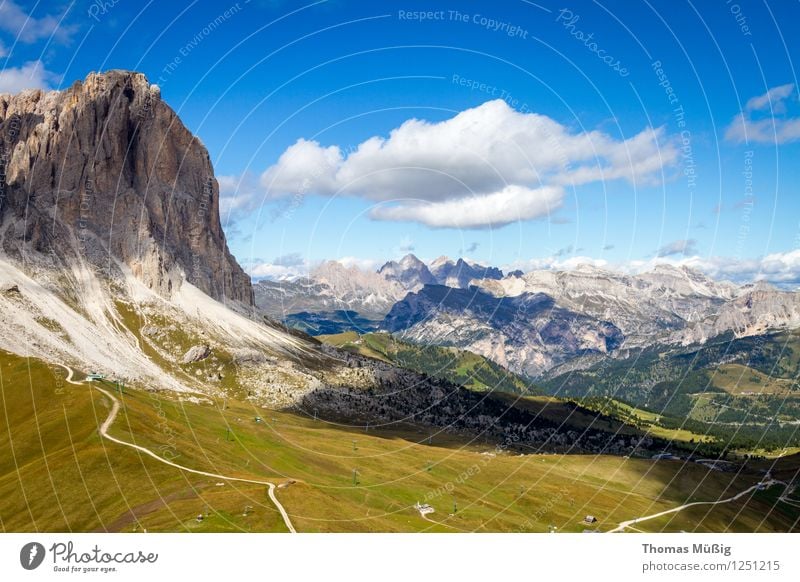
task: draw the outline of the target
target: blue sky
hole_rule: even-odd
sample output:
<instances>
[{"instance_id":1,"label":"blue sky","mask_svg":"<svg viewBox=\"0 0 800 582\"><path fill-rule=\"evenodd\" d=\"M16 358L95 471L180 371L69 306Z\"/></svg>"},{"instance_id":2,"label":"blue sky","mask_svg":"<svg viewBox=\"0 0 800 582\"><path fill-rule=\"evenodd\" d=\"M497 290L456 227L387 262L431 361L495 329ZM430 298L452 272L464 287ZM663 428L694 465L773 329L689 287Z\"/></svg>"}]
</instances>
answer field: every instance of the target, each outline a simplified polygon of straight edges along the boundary
<instances>
[{"instance_id":1,"label":"blue sky","mask_svg":"<svg viewBox=\"0 0 800 582\"><path fill-rule=\"evenodd\" d=\"M338 259L368 267L412 251L425 260L444 254L507 266L560 268L588 260L634 270L661 261L690 264L715 276L739 279L765 278L789 284L800 282L800 106L794 62L800 58L800 3L796 2L551 2L353 2L226 1L175 3L109 1L62 3L17 1L0 3L0 91L67 86L92 71L120 68L140 70L161 87L163 97L208 147L222 186L223 221L233 253L255 276L294 274L323 259Z\"/></svg>"}]
</instances>

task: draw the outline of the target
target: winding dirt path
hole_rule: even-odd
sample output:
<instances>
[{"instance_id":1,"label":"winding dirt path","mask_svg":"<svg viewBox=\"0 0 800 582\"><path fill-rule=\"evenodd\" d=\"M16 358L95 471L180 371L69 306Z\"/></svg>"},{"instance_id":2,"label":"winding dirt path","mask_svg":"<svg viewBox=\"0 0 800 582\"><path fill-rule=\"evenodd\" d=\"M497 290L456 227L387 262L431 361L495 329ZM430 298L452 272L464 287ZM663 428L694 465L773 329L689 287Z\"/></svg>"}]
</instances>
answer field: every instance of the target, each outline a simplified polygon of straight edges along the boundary
<instances>
[{"instance_id":1,"label":"winding dirt path","mask_svg":"<svg viewBox=\"0 0 800 582\"><path fill-rule=\"evenodd\" d=\"M271 482L234 477L192 469L163 458L145 447L124 441L108 434L108 430L115 420L120 408L120 404L117 398L111 393L92 382L91 387L108 397L112 402L112 408L108 416L99 428L99 432L102 437L117 444L135 449L140 452L149 456L160 462L186 472L222 480L264 485L268 487L268 495L280 513L286 526L291 533L297 533L286 510L278 500L275 494L275 484ZM63 364L58 364L67 370L68 374L65 381L74 385L84 385L84 381L76 381L72 380L74 372L70 367Z\"/></svg>"},{"instance_id":2,"label":"winding dirt path","mask_svg":"<svg viewBox=\"0 0 800 582\"><path fill-rule=\"evenodd\" d=\"M771 479L758 483L731 497L716 501L701 501L685 504L674 508L650 515L629 520L622 522L615 528L605 533L616 533L621 532L635 524L681 511L690 507L705 505L717 505L731 502L737 500L755 490L762 487L769 487L776 484L782 483Z\"/></svg>"}]
</instances>

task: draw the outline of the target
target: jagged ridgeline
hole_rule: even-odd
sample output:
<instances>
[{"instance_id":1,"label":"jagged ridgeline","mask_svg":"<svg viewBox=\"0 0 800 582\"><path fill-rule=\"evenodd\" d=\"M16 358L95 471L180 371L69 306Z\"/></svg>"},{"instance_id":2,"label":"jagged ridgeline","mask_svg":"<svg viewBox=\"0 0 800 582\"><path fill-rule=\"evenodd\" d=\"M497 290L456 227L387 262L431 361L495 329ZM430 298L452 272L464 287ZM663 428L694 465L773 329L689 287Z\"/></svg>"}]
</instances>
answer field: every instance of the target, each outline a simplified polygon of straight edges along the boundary
<instances>
[{"instance_id":1,"label":"jagged ridgeline","mask_svg":"<svg viewBox=\"0 0 800 582\"><path fill-rule=\"evenodd\" d=\"M3 253L41 268L60 267L80 258L113 277L123 265L150 288L167 296L183 275L191 283L214 298L254 303L250 280L228 251L219 216L219 190L207 150L160 97L160 90L140 73L114 71L92 75L62 91L29 90L16 95L0 94L0 220Z\"/></svg>"}]
</instances>

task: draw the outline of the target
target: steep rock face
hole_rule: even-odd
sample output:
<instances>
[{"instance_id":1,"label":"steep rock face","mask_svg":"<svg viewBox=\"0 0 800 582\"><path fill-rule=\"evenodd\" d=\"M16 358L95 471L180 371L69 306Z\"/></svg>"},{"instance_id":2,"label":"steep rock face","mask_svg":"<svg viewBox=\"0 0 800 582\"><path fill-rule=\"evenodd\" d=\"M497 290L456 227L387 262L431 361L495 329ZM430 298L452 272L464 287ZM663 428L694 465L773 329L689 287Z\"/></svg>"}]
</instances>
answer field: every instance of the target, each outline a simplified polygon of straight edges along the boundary
<instances>
[{"instance_id":1,"label":"steep rock face","mask_svg":"<svg viewBox=\"0 0 800 582\"><path fill-rule=\"evenodd\" d=\"M620 348L625 340L623 333L613 324L557 306L552 297L541 293L524 293L514 297L497 298L474 287L467 289L457 289L435 285L427 285L417 292L411 293L395 305L383 321L383 328L412 340L428 344L451 345L473 351L513 370L535 378L565 361L585 355L610 353Z\"/></svg>"},{"instance_id":2,"label":"steep rock face","mask_svg":"<svg viewBox=\"0 0 800 582\"><path fill-rule=\"evenodd\" d=\"M398 261L389 261L380 268L379 272L386 280L398 282L404 289L414 291L425 285L436 284L437 282L425 263L412 254L408 254Z\"/></svg>"},{"instance_id":3,"label":"steep rock face","mask_svg":"<svg viewBox=\"0 0 800 582\"><path fill-rule=\"evenodd\" d=\"M161 100L158 87L150 84L142 73L112 71L92 75L64 90L45 93L37 90L0 95L0 227L3 251L13 258L30 260L38 256L62 265L80 258L113 273L117 260L127 266L138 279L163 296L169 296L182 280L181 271L188 281L214 298L253 304L251 281L229 252L218 214L219 189L208 154L203 144L186 129L172 109Z\"/></svg>"},{"instance_id":4,"label":"steep rock face","mask_svg":"<svg viewBox=\"0 0 800 582\"><path fill-rule=\"evenodd\" d=\"M499 280L503 278L503 273L499 268L471 263L461 258L456 261L453 261L446 257L440 257L431 263L430 270L439 284L464 289L468 288L473 280Z\"/></svg>"}]
</instances>

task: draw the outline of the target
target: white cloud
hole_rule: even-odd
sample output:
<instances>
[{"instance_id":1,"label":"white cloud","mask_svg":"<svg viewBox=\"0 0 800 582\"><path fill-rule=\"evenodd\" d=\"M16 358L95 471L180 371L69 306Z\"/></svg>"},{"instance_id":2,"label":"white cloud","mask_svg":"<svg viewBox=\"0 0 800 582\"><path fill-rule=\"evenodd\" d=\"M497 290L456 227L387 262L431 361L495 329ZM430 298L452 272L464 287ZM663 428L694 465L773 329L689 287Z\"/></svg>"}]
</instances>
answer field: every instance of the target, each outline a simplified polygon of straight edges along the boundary
<instances>
[{"instance_id":1,"label":"white cloud","mask_svg":"<svg viewBox=\"0 0 800 582\"><path fill-rule=\"evenodd\" d=\"M790 83L769 89L765 94L750 99L746 104L746 110L750 111L761 110L784 110L784 106L783 101L793 93L795 85Z\"/></svg>"},{"instance_id":2,"label":"white cloud","mask_svg":"<svg viewBox=\"0 0 800 582\"><path fill-rule=\"evenodd\" d=\"M693 239L682 239L673 241L662 246L656 252L656 257L664 257L678 255L682 255L687 256L696 254L697 241Z\"/></svg>"},{"instance_id":3,"label":"white cloud","mask_svg":"<svg viewBox=\"0 0 800 582\"><path fill-rule=\"evenodd\" d=\"M787 116L787 103L795 92L795 87L792 83L770 89L764 94L750 99L747 103L744 111L736 115L726 130L725 136L727 140L739 143L771 143L782 144L800 140L800 117ZM758 113L766 113L767 117L758 118Z\"/></svg>"},{"instance_id":4,"label":"white cloud","mask_svg":"<svg viewBox=\"0 0 800 582\"><path fill-rule=\"evenodd\" d=\"M266 261L262 259L255 259L242 265L245 271L254 278L263 278L280 281L281 280L293 280L308 274L311 266L309 262L301 253L294 252L285 254L275 258L271 261Z\"/></svg>"},{"instance_id":5,"label":"white cloud","mask_svg":"<svg viewBox=\"0 0 800 582\"><path fill-rule=\"evenodd\" d=\"M569 271L583 265L589 265L599 268L607 268L610 264L608 260L594 258L587 256L573 256L566 259L562 259L557 252L556 254L546 257L518 260L502 267L504 273L520 270L527 272L537 270Z\"/></svg>"},{"instance_id":6,"label":"white cloud","mask_svg":"<svg viewBox=\"0 0 800 582\"><path fill-rule=\"evenodd\" d=\"M347 256L336 259L334 260L347 268L355 267L363 271L370 272L374 272L382 263L373 259Z\"/></svg>"},{"instance_id":7,"label":"white cloud","mask_svg":"<svg viewBox=\"0 0 800 582\"><path fill-rule=\"evenodd\" d=\"M748 118L744 114L740 114L734 120L726 131L726 139L739 143L751 142L756 143L770 143L785 144L800 139L800 118L780 119L776 118L754 121Z\"/></svg>"},{"instance_id":8,"label":"white cloud","mask_svg":"<svg viewBox=\"0 0 800 582\"><path fill-rule=\"evenodd\" d=\"M17 93L26 89L40 89L47 90L52 88L52 84L57 83L60 78L55 74L46 70L45 66L39 61L31 61L18 68L11 67L0 70L0 93Z\"/></svg>"},{"instance_id":9,"label":"white cloud","mask_svg":"<svg viewBox=\"0 0 800 582\"><path fill-rule=\"evenodd\" d=\"M762 280L783 285L795 285L800 284L800 249L769 254L762 257L750 259L739 259L727 257L714 257L708 258L696 256L684 258L676 262L699 270L711 277L717 279L727 279L737 282L749 282Z\"/></svg>"},{"instance_id":10,"label":"white cloud","mask_svg":"<svg viewBox=\"0 0 800 582\"><path fill-rule=\"evenodd\" d=\"M537 218L548 215L562 205L563 189L556 187L544 187L533 190L522 186L509 185L499 192L483 195L437 202L423 203L413 202L390 206L379 206L372 210L370 215L377 220L414 221L436 228L484 228L501 226L517 221Z\"/></svg>"},{"instance_id":11,"label":"white cloud","mask_svg":"<svg viewBox=\"0 0 800 582\"><path fill-rule=\"evenodd\" d=\"M335 178L335 170L343 161L341 150L336 146L324 148L317 142L300 139L290 147L280 156L277 164L268 169L261 177L261 185L275 196L294 194L305 194L311 191L330 194L335 192L338 188Z\"/></svg>"},{"instance_id":12,"label":"white cloud","mask_svg":"<svg viewBox=\"0 0 800 582\"><path fill-rule=\"evenodd\" d=\"M245 271L254 278L264 278L277 281L284 280L294 280L306 276L315 269L327 263L327 261L309 261L300 253L290 253L277 257L271 261L256 260L243 264ZM346 256L331 261L339 264L348 269L354 268L365 273L374 273L380 263L377 260Z\"/></svg>"},{"instance_id":13,"label":"white cloud","mask_svg":"<svg viewBox=\"0 0 800 582\"><path fill-rule=\"evenodd\" d=\"M217 176L220 194L220 215L223 223L234 221L244 215L253 211L258 203L263 198L253 177L249 173L242 176Z\"/></svg>"},{"instance_id":14,"label":"white cloud","mask_svg":"<svg viewBox=\"0 0 800 582\"><path fill-rule=\"evenodd\" d=\"M651 183L659 178L663 167L677 162L678 151L674 143L666 138L662 129L648 128L627 140L618 140L598 131L574 131L544 115L516 112L504 100L494 100L464 111L449 119L439 122L410 119L391 132L388 138L372 137L347 154L337 146L324 147L315 141L299 140L282 154L277 163L266 170L261 177L261 185L272 198L310 194L358 196L382 204L373 210L372 217L383 220L411 220L438 227L482 228L541 217L559 206L566 186L611 179L626 179L633 183Z\"/></svg>"},{"instance_id":15,"label":"white cloud","mask_svg":"<svg viewBox=\"0 0 800 582\"><path fill-rule=\"evenodd\" d=\"M257 263L249 266L246 270L249 275L254 278L262 278L279 281L284 280L292 280L305 275L308 271L292 266L279 265L272 263Z\"/></svg>"},{"instance_id":16,"label":"white cloud","mask_svg":"<svg viewBox=\"0 0 800 582\"><path fill-rule=\"evenodd\" d=\"M61 18L51 15L46 15L39 19L28 14L12 0L1 0L0 5L0 29L13 35L19 41L25 43L32 43L44 39L54 38L62 42L67 42L76 28L71 26L64 26L60 24Z\"/></svg>"},{"instance_id":17,"label":"white cloud","mask_svg":"<svg viewBox=\"0 0 800 582\"><path fill-rule=\"evenodd\" d=\"M647 260L632 260L614 263L601 259L584 256L575 256L562 261L556 254L548 257L517 261L504 267L504 271L508 272L515 269L526 271L537 270L572 270L584 264L613 271L633 274L650 271L657 265L664 264L675 266L685 266L703 273L715 280L728 280L741 284L763 280L784 287L792 288L800 285L800 249L774 253L762 257L745 259L730 257L703 257L695 254L690 256L657 256Z\"/></svg>"}]
</instances>

